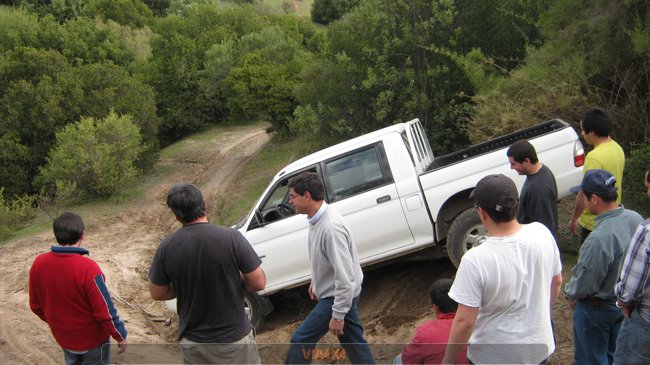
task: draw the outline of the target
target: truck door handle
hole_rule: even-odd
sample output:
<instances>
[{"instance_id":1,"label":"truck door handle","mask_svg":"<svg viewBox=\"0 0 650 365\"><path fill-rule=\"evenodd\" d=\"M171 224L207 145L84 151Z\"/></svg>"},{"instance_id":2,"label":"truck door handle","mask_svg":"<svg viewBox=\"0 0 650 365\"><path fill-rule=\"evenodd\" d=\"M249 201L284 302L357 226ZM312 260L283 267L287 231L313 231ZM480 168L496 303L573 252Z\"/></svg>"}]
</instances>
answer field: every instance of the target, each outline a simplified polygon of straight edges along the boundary
<instances>
[{"instance_id":1,"label":"truck door handle","mask_svg":"<svg viewBox=\"0 0 650 365\"><path fill-rule=\"evenodd\" d=\"M390 200L391 198L391 196L390 195L387 195L380 197L376 199L376 201L378 204L386 202Z\"/></svg>"}]
</instances>

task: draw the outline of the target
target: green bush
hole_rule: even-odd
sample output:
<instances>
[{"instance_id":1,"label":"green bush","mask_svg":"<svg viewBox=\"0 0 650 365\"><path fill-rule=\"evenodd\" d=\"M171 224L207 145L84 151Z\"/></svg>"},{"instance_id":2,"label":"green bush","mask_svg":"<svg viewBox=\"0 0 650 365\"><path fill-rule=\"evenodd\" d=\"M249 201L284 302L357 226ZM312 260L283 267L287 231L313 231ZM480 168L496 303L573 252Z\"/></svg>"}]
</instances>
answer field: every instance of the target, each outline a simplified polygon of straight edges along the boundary
<instances>
[{"instance_id":1,"label":"green bush","mask_svg":"<svg viewBox=\"0 0 650 365\"><path fill-rule=\"evenodd\" d=\"M644 143L633 146L630 154L626 159L623 182L623 201L626 207L636 211L646 218L650 216L650 201L647 195L647 191L643 180L646 169L650 166L650 140Z\"/></svg>"},{"instance_id":2,"label":"green bush","mask_svg":"<svg viewBox=\"0 0 650 365\"><path fill-rule=\"evenodd\" d=\"M83 118L80 122L68 125L64 129L57 133L55 145L49 154L46 166L40 169L36 184L51 190L60 182L76 184L79 193L92 197L107 197L119 192L135 181L141 172L135 165L136 160L145 147L143 144L139 129L133 121L132 117L128 115L119 116L112 111L106 118L99 120L92 118Z\"/></svg>"},{"instance_id":3,"label":"green bush","mask_svg":"<svg viewBox=\"0 0 650 365\"><path fill-rule=\"evenodd\" d=\"M11 236L12 232L21 225L33 218L35 213L34 205L35 199L35 195L27 195L15 196L9 200L5 199L4 194L4 187L0 187L0 241L4 240Z\"/></svg>"}]
</instances>

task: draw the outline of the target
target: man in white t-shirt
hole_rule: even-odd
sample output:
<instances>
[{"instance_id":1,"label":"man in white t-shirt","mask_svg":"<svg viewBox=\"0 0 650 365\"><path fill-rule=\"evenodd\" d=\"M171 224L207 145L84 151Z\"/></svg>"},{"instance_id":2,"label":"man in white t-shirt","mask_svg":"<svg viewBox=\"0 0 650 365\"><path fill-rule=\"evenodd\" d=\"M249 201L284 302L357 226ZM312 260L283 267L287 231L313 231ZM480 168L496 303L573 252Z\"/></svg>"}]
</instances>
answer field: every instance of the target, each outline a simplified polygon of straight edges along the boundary
<instances>
[{"instance_id":1,"label":"man in white t-shirt","mask_svg":"<svg viewBox=\"0 0 650 365\"><path fill-rule=\"evenodd\" d=\"M515 218L518 207L518 191L512 180L503 174L487 176L480 180L471 195L482 223L488 231L488 238L479 246L470 250L463 256L449 295L453 299L459 303L449 339L446 353L442 363L447 364L452 363L465 343L469 343L467 357L472 363L511 364L545 364L555 348L551 326L550 307L557 297L562 283L560 255L552 234L542 223L520 224Z\"/></svg>"}]
</instances>

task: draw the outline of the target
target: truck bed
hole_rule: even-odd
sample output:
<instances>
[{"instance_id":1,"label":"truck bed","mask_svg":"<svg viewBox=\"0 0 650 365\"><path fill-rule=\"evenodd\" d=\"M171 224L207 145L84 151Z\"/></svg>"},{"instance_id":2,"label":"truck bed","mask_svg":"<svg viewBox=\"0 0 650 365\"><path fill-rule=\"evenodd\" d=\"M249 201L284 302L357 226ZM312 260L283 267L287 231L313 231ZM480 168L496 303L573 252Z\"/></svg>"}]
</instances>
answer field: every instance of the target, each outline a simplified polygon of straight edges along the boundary
<instances>
[{"instance_id":1,"label":"truck bed","mask_svg":"<svg viewBox=\"0 0 650 365\"><path fill-rule=\"evenodd\" d=\"M568 123L559 119L554 119L549 121L490 140L468 147L464 149L440 156L434 158L433 162L427 167L424 173L430 172L446 166L460 162L469 159L509 146L517 140L526 139L530 139L562 129L571 127Z\"/></svg>"}]
</instances>

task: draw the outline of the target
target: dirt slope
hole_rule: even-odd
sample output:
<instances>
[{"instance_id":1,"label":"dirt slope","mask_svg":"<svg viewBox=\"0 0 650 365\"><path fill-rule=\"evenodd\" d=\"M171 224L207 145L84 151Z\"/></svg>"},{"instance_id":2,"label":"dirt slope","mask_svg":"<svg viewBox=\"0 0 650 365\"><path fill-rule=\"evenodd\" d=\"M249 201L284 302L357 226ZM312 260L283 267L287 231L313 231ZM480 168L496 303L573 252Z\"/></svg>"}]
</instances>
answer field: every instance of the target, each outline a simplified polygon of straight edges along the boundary
<instances>
[{"instance_id":1,"label":"dirt slope","mask_svg":"<svg viewBox=\"0 0 650 365\"><path fill-rule=\"evenodd\" d=\"M152 186L141 200L123 203L124 207L115 214L105 215L86 221L87 235L83 245L104 271L117 308L129 331L129 349L125 355L113 356L114 363L174 363L180 360L177 347L163 344L174 343L178 319L167 311L163 303L153 301L149 298L147 274L151 258L160 240L170 232L179 227L164 203L167 190L174 182L189 181L198 185L208 199L236 183L243 164L269 141L262 125L226 133L209 142L207 149L202 142L200 156L182 161L163 160L158 163L173 167L173 174ZM409 340L418 324L430 318L432 314L428 303L428 287L436 278L453 276L454 269L447 259L441 260L398 263L367 272L360 308L368 340L373 346L373 352L380 362L390 363L403 344ZM59 364L63 362L61 350L56 344L46 324L31 312L28 306L28 274L30 265L38 254L47 251L54 241L52 233L48 231L0 246L0 364ZM291 335L313 306L301 287L272 297L275 308L257 338L264 363L283 363L287 343ZM570 333L564 330L558 340L564 354L570 351ZM559 306L555 313L557 324L566 327L570 326L564 309ZM336 339L328 335L322 342L335 343Z\"/></svg>"}]
</instances>

